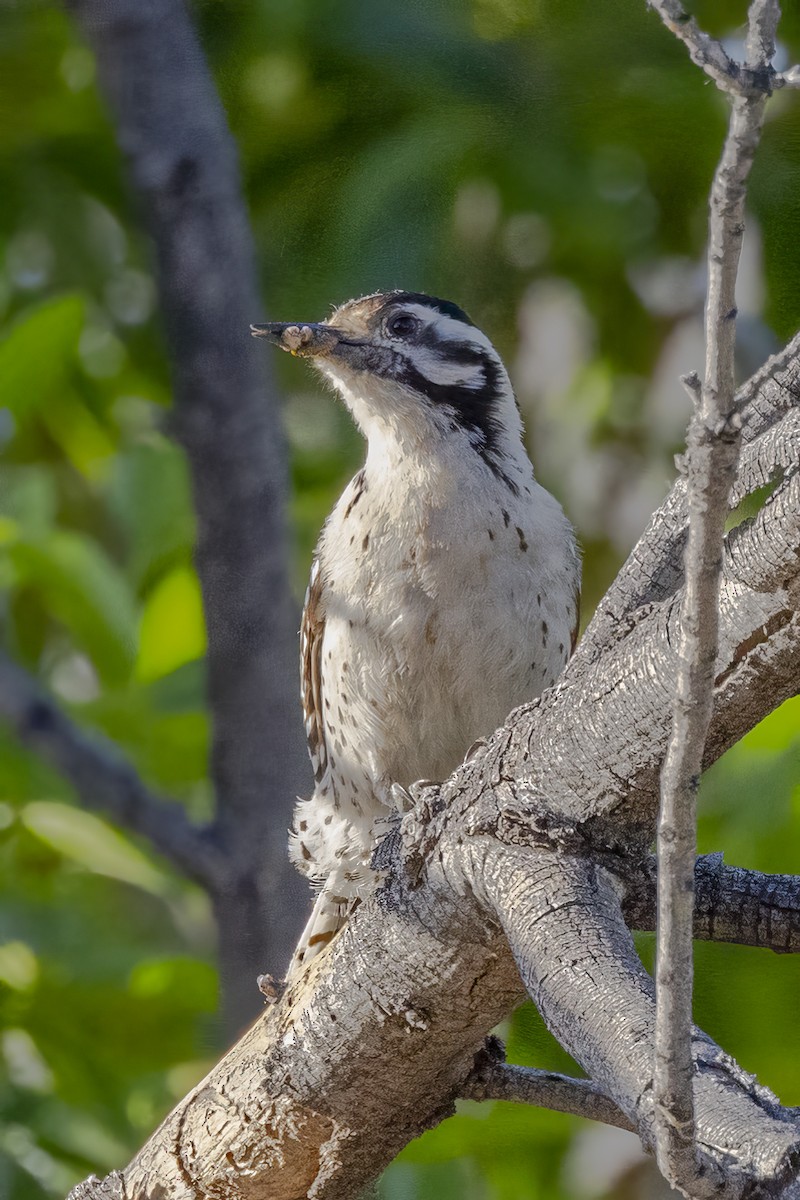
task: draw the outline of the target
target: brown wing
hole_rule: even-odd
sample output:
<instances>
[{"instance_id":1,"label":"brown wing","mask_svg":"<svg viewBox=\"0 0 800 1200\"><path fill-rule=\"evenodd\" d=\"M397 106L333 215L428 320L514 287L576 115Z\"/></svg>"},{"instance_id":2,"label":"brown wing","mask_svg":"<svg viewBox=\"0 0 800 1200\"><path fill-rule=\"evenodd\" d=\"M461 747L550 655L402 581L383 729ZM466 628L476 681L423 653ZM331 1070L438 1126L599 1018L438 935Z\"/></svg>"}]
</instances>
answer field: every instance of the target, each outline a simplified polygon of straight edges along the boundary
<instances>
[{"instance_id":1,"label":"brown wing","mask_svg":"<svg viewBox=\"0 0 800 1200\"><path fill-rule=\"evenodd\" d=\"M578 641L580 622L581 596L580 582L575 586L575 619L574 626L571 633L570 655L574 652Z\"/></svg>"},{"instance_id":2,"label":"brown wing","mask_svg":"<svg viewBox=\"0 0 800 1200\"><path fill-rule=\"evenodd\" d=\"M324 728L322 690L322 643L325 624L321 576L318 560L314 560L306 594L301 626L301 694L308 747L316 783L320 782L327 771L327 753Z\"/></svg>"}]
</instances>

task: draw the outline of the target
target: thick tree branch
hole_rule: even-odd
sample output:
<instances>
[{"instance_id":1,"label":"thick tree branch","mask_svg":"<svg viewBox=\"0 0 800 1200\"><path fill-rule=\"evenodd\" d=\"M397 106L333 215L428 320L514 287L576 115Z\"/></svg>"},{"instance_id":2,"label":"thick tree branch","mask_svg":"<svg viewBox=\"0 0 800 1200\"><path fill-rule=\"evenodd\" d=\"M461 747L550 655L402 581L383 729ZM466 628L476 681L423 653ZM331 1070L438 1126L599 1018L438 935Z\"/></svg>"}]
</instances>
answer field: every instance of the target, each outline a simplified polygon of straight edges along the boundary
<instances>
[{"instance_id":1,"label":"thick tree branch","mask_svg":"<svg viewBox=\"0 0 800 1200\"><path fill-rule=\"evenodd\" d=\"M100 82L114 116L116 132L154 248L175 393L174 428L188 455L198 522L197 560L207 621L209 696L213 732L212 773L216 791L218 837L230 864L227 882L215 895L223 979L227 986L229 1027L238 1028L256 1009L247 981L259 968L279 969L291 952L306 897L303 884L288 862L285 849L288 807L309 778L300 722L296 718L297 617L289 589L286 518L287 466L276 393L264 357L253 351L248 327L261 311L255 279L256 257L241 195L235 147L183 0L66 0L97 57Z\"/></svg>"},{"instance_id":2,"label":"thick tree branch","mask_svg":"<svg viewBox=\"0 0 800 1200\"><path fill-rule=\"evenodd\" d=\"M645 1146L653 1148L658 1128L652 1084L655 1031L654 983L641 964L620 913L615 889L602 871L584 859L561 859L558 875L551 871L545 857L532 864L526 852L495 845L482 853L479 879L499 914L526 987L552 1032L599 1086L635 1124ZM779 1195L795 1177L800 1144L800 1126L780 1108L777 1099L744 1074L711 1040L695 1028L692 1038L693 1085L696 1104L697 1168L679 1186L693 1197L742 1198L749 1194L754 1176Z\"/></svg>"},{"instance_id":3,"label":"thick tree branch","mask_svg":"<svg viewBox=\"0 0 800 1200\"><path fill-rule=\"evenodd\" d=\"M180 803L153 794L114 746L95 734L90 735L76 725L44 694L35 680L4 656L0 656L0 718L9 724L21 742L68 779L87 808L103 812L127 829L148 839L154 848L186 875L212 892L222 886L227 868L224 858L209 833L192 825Z\"/></svg>"},{"instance_id":4,"label":"thick tree branch","mask_svg":"<svg viewBox=\"0 0 800 1200\"><path fill-rule=\"evenodd\" d=\"M618 1102L646 1139L651 1138L652 1099L643 1079L652 1075L652 984L631 952L615 894L638 888L655 824L658 772L668 738L680 594L638 613L632 629L597 658L578 649L562 682L534 704L514 712L507 725L441 786L412 787L414 806L378 853L388 884L374 899L362 905L330 948L180 1105L121 1175L129 1197L145 1195L158 1184L170 1200L225 1193L243 1177L277 1200L346 1198L357 1195L406 1142L449 1113L487 1033L522 995L522 984L497 922L506 929L521 963L535 937L546 954L532 990L598 1087ZM791 607L800 574L797 552L800 513L788 499L794 477L781 486L754 521L740 525L726 556L716 703L705 761L710 762L796 688L800 669L800 619ZM715 1174L725 1146L734 1187L759 1186L764 1197L791 1197L787 1173L800 1144L794 1117L699 1034L695 1037L699 1143ZM588 960L581 931L585 904L598 949L607 935L609 952ZM573 957L587 964L572 1002L566 988L560 1010L559 976L571 977ZM617 980L627 1013L624 1038L615 1023ZM565 943L554 930L572 912L573 929ZM591 906L600 895L609 930ZM93 1184L81 1200L103 1194ZM759 591L781 580L777 593ZM610 1079L621 1059L620 1080Z\"/></svg>"},{"instance_id":5,"label":"thick tree branch","mask_svg":"<svg viewBox=\"0 0 800 1200\"><path fill-rule=\"evenodd\" d=\"M705 379L689 429L687 454L688 534L672 733L663 765L657 839L658 858L655 1047L653 1084L655 1148L660 1170L671 1184L693 1188L697 1168L694 1124L692 1027L694 874L696 851L696 794L712 712L719 625L718 595L722 570L721 549L741 440L741 420L735 409L736 280L745 224L746 186L763 126L767 92L740 88L733 96L729 130L711 190L708 255L708 291L705 315ZM754 0L750 8L745 70L769 74L780 10L777 0ZM694 24L693 35L709 41Z\"/></svg>"}]
</instances>

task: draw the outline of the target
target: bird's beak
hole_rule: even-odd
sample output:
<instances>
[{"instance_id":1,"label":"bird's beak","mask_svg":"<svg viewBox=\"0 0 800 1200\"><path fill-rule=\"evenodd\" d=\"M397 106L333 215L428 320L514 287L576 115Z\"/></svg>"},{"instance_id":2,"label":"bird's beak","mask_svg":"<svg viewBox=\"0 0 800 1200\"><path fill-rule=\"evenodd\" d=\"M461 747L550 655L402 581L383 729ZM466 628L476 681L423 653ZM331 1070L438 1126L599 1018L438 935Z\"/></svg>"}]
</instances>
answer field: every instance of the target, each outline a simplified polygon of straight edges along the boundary
<instances>
[{"instance_id":1,"label":"bird's beak","mask_svg":"<svg viewBox=\"0 0 800 1200\"><path fill-rule=\"evenodd\" d=\"M323 324L274 323L250 325L251 332L254 337L265 338L273 344L295 356L312 357L326 355L339 343L342 334L330 326Z\"/></svg>"}]
</instances>

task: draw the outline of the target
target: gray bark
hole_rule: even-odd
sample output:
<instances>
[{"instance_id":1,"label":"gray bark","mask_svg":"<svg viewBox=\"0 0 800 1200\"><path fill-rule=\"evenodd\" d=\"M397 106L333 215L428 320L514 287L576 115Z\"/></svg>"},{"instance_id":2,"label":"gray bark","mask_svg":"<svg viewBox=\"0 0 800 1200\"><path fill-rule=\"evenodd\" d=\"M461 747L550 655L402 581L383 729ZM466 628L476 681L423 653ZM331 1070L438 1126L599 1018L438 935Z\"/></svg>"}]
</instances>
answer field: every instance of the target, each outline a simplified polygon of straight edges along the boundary
<instances>
[{"instance_id":1,"label":"gray bark","mask_svg":"<svg viewBox=\"0 0 800 1200\"><path fill-rule=\"evenodd\" d=\"M800 876L769 874L724 864L722 853L700 856L695 863L694 904L694 937L699 940L725 942L769 949L776 953L800 953ZM655 930L655 859L642 862L638 880L633 874L627 877L623 908L626 923L632 930Z\"/></svg>"},{"instance_id":2,"label":"gray bark","mask_svg":"<svg viewBox=\"0 0 800 1200\"><path fill-rule=\"evenodd\" d=\"M158 1193L165 1200L195 1197L352 1197L379 1173L405 1143L452 1111L453 1098L474 1087L474 1057L488 1031L529 990L557 1035L591 1076L595 1092L613 1102L649 1146L652 1140L653 985L634 953L624 916L634 925L653 910L652 857L660 765L669 736L681 590L630 611L602 647L581 644L560 683L533 704L523 707L444 784L411 788L412 808L376 852L387 881L304 975L176 1109L115 1183L130 1200ZM760 514L728 534L720 599L720 645L706 764L797 689L800 666L800 518L796 412L792 392L775 383L775 373L795 379L798 354L763 374L752 412L765 412L765 388L776 417L760 428L773 453L792 465ZM723 1197L797 1197L800 1121L698 1030L692 1040L700 1175ZM698 924L705 932L770 945L765 926L774 916L777 948L796 948L800 881L742 877L714 860L699 863ZM754 479L773 468L764 442L751 436L744 447L743 471ZM639 585L636 560L616 584L620 598ZM666 564L680 538L642 548ZM103 1194L85 1184L84 1200Z\"/></svg>"},{"instance_id":3,"label":"gray bark","mask_svg":"<svg viewBox=\"0 0 800 1200\"><path fill-rule=\"evenodd\" d=\"M712 708L718 641L718 597L722 568L721 549L741 444L741 422L735 408L736 281L744 231L747 182L763 128L768 88L760 93L734 96L722 156L714 175L709 203L708 286L705 316L705 379L699 390L687 440L687 498L689 514L673 725L661 776L661 800L657 830L658 898L653 1092L655 1145L658 1165L668 1182L691 1180L696 1168L692 1038L694 873L696 852L696 796ZM745 70L770 72L780 11L776 0L754 0L750 7ZM692 1191L708 1191L708 1180L695 1179Z\"/></svg>"},{"instance_id":4,"label":"gray bark","mask_svg":"<svg viewBox=\"0 0 800 1200\"><path fill-rule=\"evenodd\" d=\"M255 254L241 195L235 149L193 26L181 0L66 0L97 57L100 78L142 216L153 242L175 394L173 429L188 454L198 525L196 553L208 632L208 697L213 729L212 774L218 802L214 836L229 865L223 884L214 893L227 1027L232 1033L257 1011L250 981L260 969L280 970L289 960L307 900L306 889L285 856L287 816L294 798L310 782L300 723L297 719L297 614L289 591L286 518L287 466L276 393L265 358L252 347L248 325L262 316L255 275Z\"/></svg>"}]
</instances>

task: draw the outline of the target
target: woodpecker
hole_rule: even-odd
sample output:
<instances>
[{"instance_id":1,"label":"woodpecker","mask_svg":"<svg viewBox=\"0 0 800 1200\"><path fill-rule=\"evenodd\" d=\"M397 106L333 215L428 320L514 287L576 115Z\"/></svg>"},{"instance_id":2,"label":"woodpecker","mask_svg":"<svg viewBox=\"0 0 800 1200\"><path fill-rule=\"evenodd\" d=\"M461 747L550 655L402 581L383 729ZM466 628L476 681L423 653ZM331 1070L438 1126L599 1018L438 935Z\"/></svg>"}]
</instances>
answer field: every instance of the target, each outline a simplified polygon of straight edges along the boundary
<instances>
[{"instance_id":1,"label":"woodpecker","mask_svg":"<svg viewBox=\"0 0 800 1200\"><path fill-rule=\"evenodd\" d=\"M574 532L557 500L537 482L523 443L522 422L506 368L486 335L453 303L419 293L392 290L348 301L318 324L274 323L251 326L252 333L311 363L337 390L367 442L367 457L326 520L313 560L301 627L301 689L307 739L316 782L312 797L297 803L289 850L293 861L319 891L289 972L289 979L330 941L356 905L376 887L371 853L393 810L393 786L447 778L474 741L499 727L513 708L535 697L555 681L574 647L578 628L580 567Z\"/></svg>"}]
</instances>

